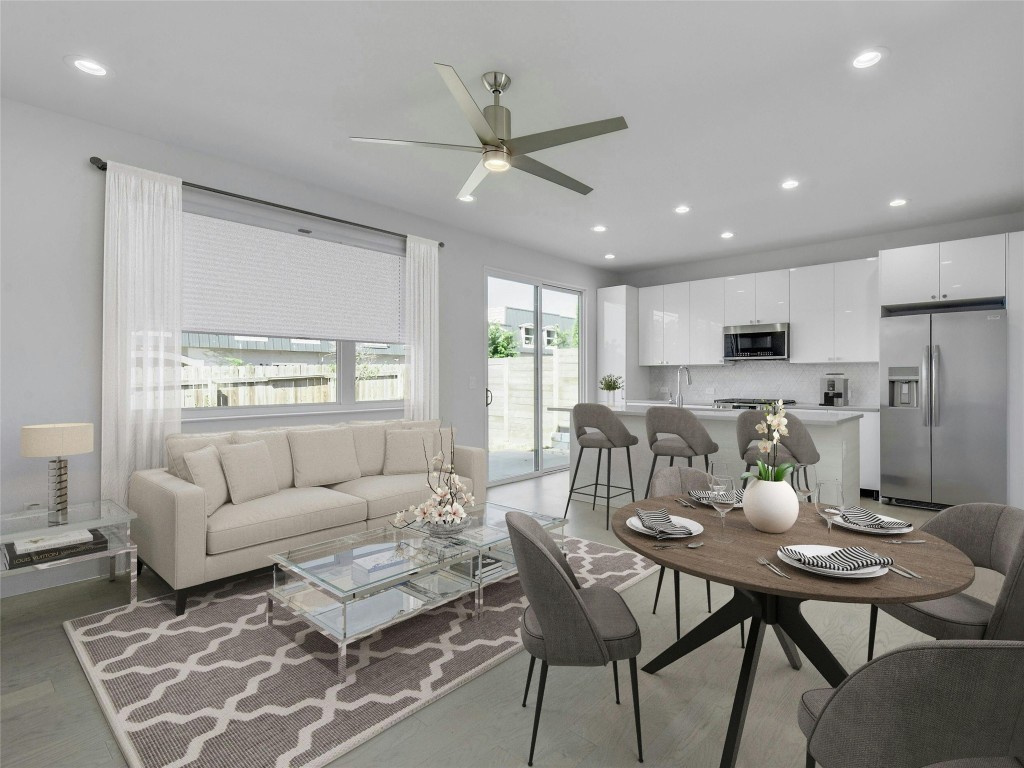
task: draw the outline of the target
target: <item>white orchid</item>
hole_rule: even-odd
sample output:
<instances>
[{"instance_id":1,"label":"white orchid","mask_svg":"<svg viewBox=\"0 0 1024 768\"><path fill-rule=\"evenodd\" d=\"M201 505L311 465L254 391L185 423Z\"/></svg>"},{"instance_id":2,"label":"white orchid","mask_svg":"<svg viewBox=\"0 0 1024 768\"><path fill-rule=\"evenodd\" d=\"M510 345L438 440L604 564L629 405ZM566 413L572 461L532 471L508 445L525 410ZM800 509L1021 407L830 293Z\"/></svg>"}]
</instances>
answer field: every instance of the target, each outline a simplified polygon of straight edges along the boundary
<instances>
[{"instance_id":1,"label":"white orchid","mask_svg":"<svg viewBox=\"0 0 1024 768\"><path fill-rule=\"evenodd\" d=\"M777 481L782 481L793 468L792 464L777 465L778 449L782 437L788 436L787 419L783 401L780 400L766 407L765 420L755 425L755 431L760 435L767 436L757 442L758 453L769 456L768 462L758 460L758 473L751 472L744 473L743 477L755 477L762 480Z\"/></svg>"},{"instance_id":2,"label":"white orchid","mask_svg":"<svg viewBox=\"0 0 1024 768\"><path fill-rule=\"evenodd\" d=\"M432 524L455 525L462 523L468 516L467 508L475 505L475 500L464 480L455 472L454 451L454 436L452 432L452 456L446 456L444 450L432 457L425 455L427 466L427 480L426 484L430 491L428 499L420 505L414 505L395 515L394 526L401 527L405 526L406 513L411 513L417 522L425 521Z\"/></svg>"}]
</instances>

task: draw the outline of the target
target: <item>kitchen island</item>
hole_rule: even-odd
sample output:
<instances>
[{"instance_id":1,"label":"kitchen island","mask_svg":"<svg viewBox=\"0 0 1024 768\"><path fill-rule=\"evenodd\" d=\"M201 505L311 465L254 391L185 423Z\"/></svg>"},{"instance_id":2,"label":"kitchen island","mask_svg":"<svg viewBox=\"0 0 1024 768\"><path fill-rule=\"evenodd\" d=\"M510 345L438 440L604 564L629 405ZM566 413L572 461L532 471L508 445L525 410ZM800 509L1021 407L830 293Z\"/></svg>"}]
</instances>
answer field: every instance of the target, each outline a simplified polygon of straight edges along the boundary
<instances>
[{"instance_id":1,"label":"kitchen island","mask_svg":"<svg viewBox=\"0 0 1024 768\"><path fill-rule=\"evenodd\" d=\"M862 414L855 411L817 411L796 409L798 416L807 428L821 457L816 469L819 480L837 479L842 482L846 504L856 504L860 490L860 463L859 424ZM719 451L711 456L711 460L727 461L742 472L743 464L737 443L736 422L743 410L720 409L696 405L685 407L693 412L719 446ZM645 419L649 404L620 406L612 409L631 433L639 438L639 443L631 449L633 469L633 484L638 500L643 496L653 456L648 445ZM612 485L630 486L626 458L622 449L614 449L612 453ZM594 481L598 452L592 449L584 452L577 481L578 486ZM571 429L570 454L570 469L575 467L579 451L574 424ZM603 498L607 466L602 466L598 502ZM612 500L613 508L629 501L628 494ZM694 466L703 470L705 464L700 456L694 459ZM658 469L668 466L668 457L660 457ZM686 459L676 459L677 464L686 465ZM571 411L570 407L551 410ZM574 498L581 500L585 497L579 494Z\"/></svg>"}]
</instances>

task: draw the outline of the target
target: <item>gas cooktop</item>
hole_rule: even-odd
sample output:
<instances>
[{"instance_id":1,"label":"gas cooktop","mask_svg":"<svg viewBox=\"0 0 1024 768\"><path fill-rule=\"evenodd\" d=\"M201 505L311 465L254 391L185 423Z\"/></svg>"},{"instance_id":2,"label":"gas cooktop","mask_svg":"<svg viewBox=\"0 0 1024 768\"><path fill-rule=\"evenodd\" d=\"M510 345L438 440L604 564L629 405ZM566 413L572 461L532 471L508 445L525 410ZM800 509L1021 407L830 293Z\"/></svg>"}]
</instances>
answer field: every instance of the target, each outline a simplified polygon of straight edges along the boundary
<instances>
[{"instance_id":1,"label":"gas cooktop","mask_svg":"<svg viewBox=\"0 0 1024 768\"><path fill-rule=\"evenodd\" d=\"M778 399L746 398L725 398L714 400L714 407L722 409L757 409L778 402ZM784 406L793 405L797 401L790 399L783 399L782 401Z\"/></svg>"}]
</instances>

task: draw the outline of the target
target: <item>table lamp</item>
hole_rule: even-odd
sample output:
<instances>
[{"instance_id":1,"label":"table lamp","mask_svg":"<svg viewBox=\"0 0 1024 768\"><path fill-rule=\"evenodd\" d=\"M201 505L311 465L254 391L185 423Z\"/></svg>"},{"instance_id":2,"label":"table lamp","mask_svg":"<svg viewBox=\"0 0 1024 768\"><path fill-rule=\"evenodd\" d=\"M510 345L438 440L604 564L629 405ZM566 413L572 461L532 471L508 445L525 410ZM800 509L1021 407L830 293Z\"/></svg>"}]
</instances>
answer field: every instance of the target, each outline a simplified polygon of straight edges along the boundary
<instances>
[{"instance_id":1,"label":"table lamp","mask_svg":"<svg viewBox=\"0 0 1024 768\"><path fill-rule=\"evenodd\" d=\"M93 423L65 423L24 426L21 430L21 456L26 457L52 457L49 463L49 495L48 504L49 516L48 521L50 526L68 524L68 496L67 461L65 456L93 452Z\"/></svg>"}]
</instances>

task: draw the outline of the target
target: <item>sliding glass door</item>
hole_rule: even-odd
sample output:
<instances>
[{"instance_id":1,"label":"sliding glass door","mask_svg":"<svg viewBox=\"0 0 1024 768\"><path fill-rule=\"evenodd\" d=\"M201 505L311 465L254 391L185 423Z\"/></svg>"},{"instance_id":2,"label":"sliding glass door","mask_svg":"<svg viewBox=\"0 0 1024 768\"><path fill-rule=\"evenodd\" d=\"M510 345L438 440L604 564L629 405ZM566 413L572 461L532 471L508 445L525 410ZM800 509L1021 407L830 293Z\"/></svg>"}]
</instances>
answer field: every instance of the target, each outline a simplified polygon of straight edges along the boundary
<instances>
[{"instance_id":1,"label":"sliding glass door","mask_svg":"<svg viewBox=\"0 0 1024 768\"><path fill-rule=\"evenodd\" d=\"M490 482L497 482L567 468L569 460L569 410L579 401L581 388L580 329L581 295L578 291L522 280L490 276L488 282L487 343L488 347L487 412Z\"/></svg>"}]
</instances>

